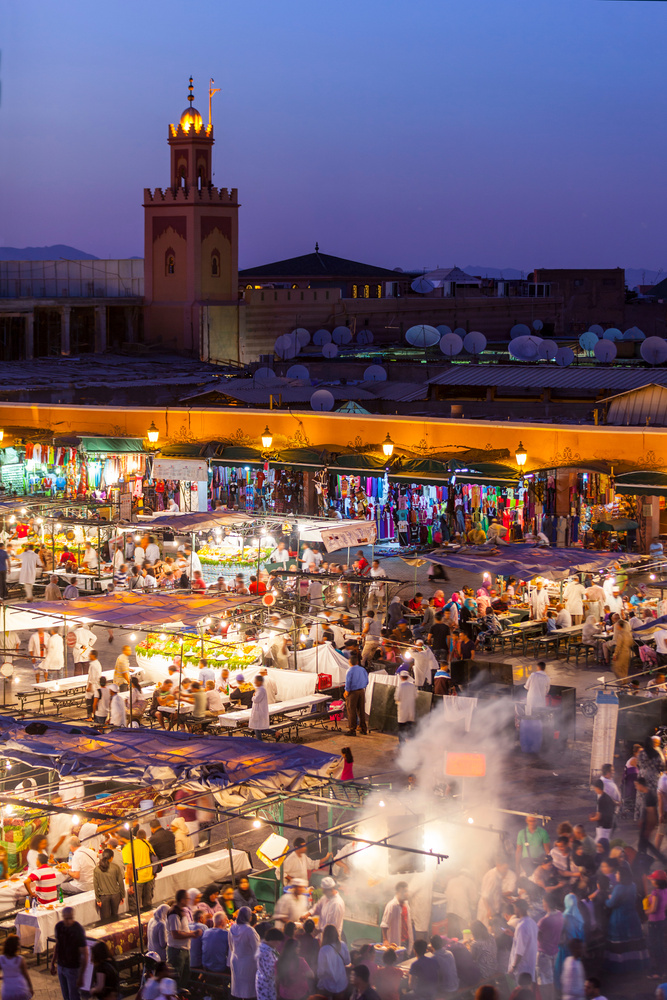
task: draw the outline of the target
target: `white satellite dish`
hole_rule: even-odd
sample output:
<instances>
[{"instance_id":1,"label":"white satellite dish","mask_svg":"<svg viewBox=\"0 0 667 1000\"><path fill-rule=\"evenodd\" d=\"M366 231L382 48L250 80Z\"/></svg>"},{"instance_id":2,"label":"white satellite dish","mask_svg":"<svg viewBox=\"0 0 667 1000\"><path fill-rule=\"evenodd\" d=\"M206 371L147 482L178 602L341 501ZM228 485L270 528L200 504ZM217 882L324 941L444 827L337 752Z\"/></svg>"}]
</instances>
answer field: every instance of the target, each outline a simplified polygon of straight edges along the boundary
<instances>
[{"instance_id":1,"label":"white satellite dish","mask_svg":"<svg viewBox=\"0 0 667 1000\"><path fill-rule=\"evenodd\" d=\"M597 341L594 347L593 352L597 360L602 363L610 363L617 357L617 349L615 343L609 340L602 339Z\"/></svg>"},{"instance_id":2,"label":"white satellite dish","mask_svg":"<svg viewBox=\"0 0 667 1000\"><path fill-rule=\"evenodd\" d=\"M291 332L290 336L295 338L299 344L301 348L306 346L310 341L310 335L309 331L304 328L297 328Z\"/></svg>"},{"instance_id":3,"label":"white satellite dish","mask_svg":"<svg viewBox=\"0 0 667 1000\"><path fill-rule=\"evenodd\" d=\"M530 329L527 325L519 323L513 326L510 331L510 338L514 339L519 337L528 336L532 333Z\"/></svg>"},{"instance_id":4,"label":"white satellite dish","mask_svg":"<svg viewBox=\"0 0 667 1000\"><path fill-rule=\"evenodd\" d=\"M328 389L318 389L311 395L310 400L311 406L313 410L325 411L329 411L333 408L335 401L334 395Z\"/></svg>"},{"instance_id":5,"label":"white satellite dish","mask_svg":"<svg viewBox=\"0 0 667 1000\"><path fill-rule=\"evenodd\" d=\"M315 332L312 339L313 343L317 346L321 346L332 341L332 335L328 330L324 329L320 329Z\"/></svg>"},{"instance_id":6,"label":"white satellite dish","mask_svg":"<svg viewBox=\"0 0 667 1000\"><path fill-rule=\"evenodd\" d=\"M621 340L623 336L622 332L617 328L612 327L604 331L603 338L607 340L614 341Z\"/></svg>"},{"instance_id":7,"label":"white satellite dish","mask_svg":"<svg viewBox=\"0 0 667 1000\"><path fill-rule=\"evenodd\" d=\"M447 324L442 324L435 327L441 336L452 332L451 328Z\"/></svg>"},{"instance_id":8,"label":"white satellite dish","mask_svg":"<svg viewBox=\"0 0 667 1000\"><path fill-rule=\"evenodd\" d=\"M381 365L371 365L366 368L363 375L364 381L378 382L387 380L387 372Z\"/></svg>"},{"instance_id":9,"label":"white satellite dish","mask_svg":"<svg viewBox=\"0 0 667 1000\"><path fill-rule=\"evenodd\" d=\"M310 375L309 370L306 366L299 364L290 366L286 373L287 377L290 378L302 380L310 380Z\"/></svg>"},{"instance_id":10,"label":"white satellite dish","mask_svg":"<svg viewBox=\"0 0 667 1000\"><path fill-rule=\"evenodd\" d=\"M442 353L449 358L459 354L463 348L463 340L461 336L455 332L447 334L445 334L440 340L439 346Z\"/></svg>"},{"instance_id":11,"label":"white satellite dish","mask_svg":"<svg viewBox=\"0 0 667 1000\"><path fill-rule=\"evenodd\" d=\"M543 321L537 319L533 321L532 326L533 330L537 332L541 331L543 328Z\"/></svg>"},{"instance_id":12,"label":"white satellite dish","mask_svg":"<svg viewBox=\"0 0 667 1000\"><path fill-rule=\"evenodd\" d=\"M431 326L422 324L411 327L406 331L405 337L407 342L413 346L423 349L434 346L440 341L440 335L437 329Z\"/></svg>"},{"instance_id":13,"label":"white satellite dish","mask_svg":"<svg viewBox=\"0 0 667 1000\"><path fill-rule=\"evenodd\" d=\"M593 324L589 326L589 332L596 333L599 339L603 336L604 330L602 326L598 324Z\"/></svg>"},{"instance_id":14,"label":"white satellite dish","mask_svg":"<svg viewBox=\"0 0 667 1000\"><path fill-rule=\"evenodd\" d=\"M558 347L557 343L550 339L543 339L538 347L538 355L540 359L549 361L554 360Z\"/></svg>"},{"instance_id":15,"label":"white satellite dish","mask_svg":"<svg viewBox=\"0 0 667 1000\"><path fill-rule=\"evenodd\" d=\"M554 360L559 367L566 367L572 364L574 360L574 353L570 347L562 347L557 350Z\"/></svg>"},{"instance_id":16,"label":"white satellite dish","mask_svg":"<svg viewBox=\"0 0 667 1000\"><path fill-rule=\"evenodd\" d=\"M463 345L466 352L471 355L476 356L480 354L486 349L487 343L486 337L480 331L472 331L463 338Z\"/></svg>"},{"instance_id":17,"label":"white satellite dish","mask_svg":"<svg viewBox=\"0 0 667 1000\"><path fill-rule=\"evenodd\" d=\"M356 340L357 344L362 345L367 345L373 343L373 335L372 331L366 328L361 328L363 329L359 330L356 336Z\"/></svg>"},{"instance_id":18,"label":"white satellite dish","mask_svg":"<svg viewBox=\"0 0 667 1000\"><path fill-rule=\"evenodd\" d=\"M645 340L645 334L638 327L634 326L626 330L623 334L623 341L634 341L636 342Z\"/></svg>"},{"instance_id":19,"label":"white satellite dish","mask_svg":"<svg viewBox=\"0 0 667 1000\"><path fill-rule=\"evenodd\" d=\"M414 291L420 294L424 294L434 291L435 285L425 277L421 276L412 281L410 288Z\"/></svg>"},{"instance_id":20,"label":"white satellite dish","mask_svg":"<svg viewBox=\"0 0 667 1000\"><path fill-rule=\"evenodd\" d=\"M642 343L640 348L640 352L643 359L652 365L662 364L667 358L667 342L661 338L653 336L645 339Z\"/></svg>"},{"instance_id":21,"label":"white satellite dish","mask_svg":"<svg viewBox=\"0 0 667 1000\"><path fill-rule=\"evenodd\" d=\"M282 335L276 339L274 347L275 352L283 359L286 359L295 357L299 350L298 341L289 335Z\"/></svg>"},{"instance_id":22,"label":"white satellite dish","mask_svg":"<svg viewBox=\"0 0 667 1000\"><path fill-rule=\"evenodd\" d=\"M322 355L326 358L332 359L338 355L338 346L334 343L330 343L322 346Z\"/></svg>"},{"instance_id":23,"label":"white satellite dish","mask_svg":"<svg viewBox=\"0 0 667 1000\"><path fill-rule=\"evenodd\" d=\"M272 379L276 377L276 374L273 368L269 367L261 367L256 370L254 374L254 378L265 379Z\"/></svg>"},{"instance_id":24,"label":"white satellite dish","mask_svg":"<svg viewBox=\"0 0 667 1000\"><path fill-rule=\"evenodd\" d=\"M539 350L542 340L534 335L523 335L515 338L509 343L509 354L520 361L532 361L539 358Z\"/></svg>"},{"instance_id":25,"label":"white satellite dish","mask_svg":"<svg viewBox=\"0 0 667 1000\"><path fill-rule=\"evenodd\" d=\"M582 349L588 353L593 352L595 347L599 340L597 332L592 329L580 335L579 340L579 344Z\"/></svg>"},{"instance_id":26,"label":"white satellite dish","mask_svg":"<svg viewBox=\"0 0 667 1000\"><path fill-rule=\"evenodd\" d=\"M463 340L465 336L467 331L463 328L459 327L452 332L457 335Z\"/></svg>"},{"instance_id":27,"label":"white satellite dish","mask_svg":"<svg viewBox=\"0 0 667 1000\"><path fill-rule=\"evenodd\" d=\"M351 342L352 338L352 334L349 328L345 326L338 326L333 329L332 338L333 342L338 345L345 345Z\"/></svg>"}]
</instances>

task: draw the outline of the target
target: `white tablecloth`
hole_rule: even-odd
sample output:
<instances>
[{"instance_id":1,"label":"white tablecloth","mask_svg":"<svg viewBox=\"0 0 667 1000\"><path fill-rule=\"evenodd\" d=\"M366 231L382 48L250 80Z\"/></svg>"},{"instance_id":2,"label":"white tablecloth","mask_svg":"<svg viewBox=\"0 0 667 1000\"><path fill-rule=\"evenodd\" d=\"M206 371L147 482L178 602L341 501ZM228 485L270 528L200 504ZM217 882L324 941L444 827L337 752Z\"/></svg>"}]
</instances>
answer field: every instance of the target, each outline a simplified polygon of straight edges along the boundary
<instances>
[{"instance_id":1,"label":"white tablecloth","mask_svg":"<svg viewBox=\"0 0 667 1000\"><path fill-rule=\"evenodd\" d=\"M54 936L55 925L62 917L62 909L67 906L74 907L76 920L84 926L96 923L99 918L99 912L95 904L94 891L68 896L53 911L40 907L19 913L15 921L22 946L34 944L34 954L45 952L47 938ZM177 889L186 889L193 886L204 887L210 883L231 877L229 851L223 850L193 859L189 859L165 866L156 879L154 894L154 903L173 898ZM237 875L250 870L247 852L232 849L234 870ZM126 904L121 902L120 913L126 913Z\"/></svg>"},{"instance_id":2,"label":"white tablecloth","mask_svg":"<svg viewBox=\"0 0 667 1000\"><path fill-rule=\"evenodd\" d=\"M330 698L326 695L314 694L301 698L290 699L269 705L269 715L272 717L283 713L296 711L325 704ZM220 726L234 728L249 721L251 709L241 709L236 711L218 715Z\"/></svg>"},{"instance_id":3,"label":"white tablecloth","mask_svg":"<svg viewBox=\"0 0 667 1000\"><path fill-rule=\"evenodd\" d=\"M267 667L267 675L275 681L277 689L277 695L280 701L312 694L315 690L317 685L317 676L306 668L298 670L288 670L272 667ZM145 657L138 653L136 658L138 665L142 668L145 678L155 683L160 683L169 676L167 668L171 661L161 657ZM233 681L238 673L242 673L247 682L252 683L261 668L257 663L239 670L230 670L230 676ZM186 667L183 672L184 676L194 679L198 679L199 671L196 667ZM331 672L327 670L321 672Z\"/></svg>"},{"instance_id":4,"label":"white tablecloth","mask_svg":"<svg viewBox=\"0 0 667 1000\"><path fill-rule=\"evenodd\" d=\"M329 644L322 644L308 649L298 650L296 654L296 664L299 671L304 671L331 675L333 685L339 685L344 683L346 674L349 667L349 661ZM290 665L294 665L295 653L290 653Z\"/></svg>"}]
</instances>

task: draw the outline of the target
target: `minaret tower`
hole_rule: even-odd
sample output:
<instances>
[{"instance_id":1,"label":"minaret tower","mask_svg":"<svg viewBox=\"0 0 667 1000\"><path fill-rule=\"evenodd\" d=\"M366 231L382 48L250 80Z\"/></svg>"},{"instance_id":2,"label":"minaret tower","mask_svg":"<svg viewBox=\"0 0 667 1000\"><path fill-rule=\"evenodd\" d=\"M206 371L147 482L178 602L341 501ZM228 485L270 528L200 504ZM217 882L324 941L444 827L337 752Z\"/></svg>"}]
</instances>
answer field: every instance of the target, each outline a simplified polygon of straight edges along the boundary
<instances>
[{"instance_id":1,"label":"minaret tower","mask_svg":"<svg viewBox=\"0 0 667 1000\"><path fill-rule=\"evenodd\" d=\"M168 141L170 148L170 187L144 190L145 232L145 298L146 340L164 347L186 351L202 358L238 358L238 189L215 188L212 183L212 150L214 139L212 123L204 124L201 114L194 106L193 79L189 77L188 104L177 125L169 125ZM211 81L209 93L209 119L211 97L214 92Z\"/></svg>"}]
</instances>

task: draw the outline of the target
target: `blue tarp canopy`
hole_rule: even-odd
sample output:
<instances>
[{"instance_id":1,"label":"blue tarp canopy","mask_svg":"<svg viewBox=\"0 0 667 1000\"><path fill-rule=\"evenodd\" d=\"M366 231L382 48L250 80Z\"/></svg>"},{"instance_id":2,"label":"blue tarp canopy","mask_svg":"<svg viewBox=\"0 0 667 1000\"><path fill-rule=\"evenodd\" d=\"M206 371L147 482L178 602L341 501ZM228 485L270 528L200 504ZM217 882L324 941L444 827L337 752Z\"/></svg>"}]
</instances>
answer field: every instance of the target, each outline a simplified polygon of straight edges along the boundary
<instances>
[{"instance_id":1,"label":"blue tarp canopy","mask_svg":"<svg viewBox=\"0 0 667 1000\"><path fill-rule=\"evenodd\" d=\"M645 624L632 629L632 634L638 633L640 632L645 634L643 638L649 638L656 629L667 629L667 615L663 615L663 616L653 619L648 620Z\"/></svg>"},{"instance_id":2,"label":"blue tarp canopy","mask_svg":"<svg viewBox=\"0 0 667 1000\"><path fill-rule=\"evenodd\" d=\"M522 578L535 575L558 577L567 575L576 570L584 572L597 572L609 566L618 564L618 558L607 552L591 552L579 549L555 549L524 544L509 544L497 546L466 546L453 553L435 552L424 555L431 562L474 573L487 573L506 577L511 575Z\"/></svg>"},{"instance_id":3,"label":"blue tarp canopy","mask_svg":"<svg viewBox=\"0 0 667 1000\"><path fill-rule=\"evenodd\" d=\"M219 789L249 781L272 783L276 788L289 786L295 779L307 774L323 774L338 758L334 755L301 745L288 744L272 745L250 737L194 736L188 733L140 729L121 729L102 734L95 728L42 720L20 721L8 716L0 716L0 752L4 757L34 766L52 768L62 776L71 775L90 778L125 781L157 787L192 781Z\"/></svg>"}]
</instances>

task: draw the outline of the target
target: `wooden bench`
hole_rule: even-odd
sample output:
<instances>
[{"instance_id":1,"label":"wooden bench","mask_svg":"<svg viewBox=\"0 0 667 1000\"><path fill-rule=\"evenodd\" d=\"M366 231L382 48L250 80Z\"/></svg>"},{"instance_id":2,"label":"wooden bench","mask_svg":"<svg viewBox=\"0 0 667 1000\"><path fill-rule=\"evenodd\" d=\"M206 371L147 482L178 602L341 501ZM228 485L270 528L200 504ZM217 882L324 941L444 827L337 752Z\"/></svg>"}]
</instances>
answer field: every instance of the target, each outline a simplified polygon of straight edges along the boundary
<instances>
[{"instance_id":1,"label":"wooden bench","mask_svg":"<svg viewBox=\"0 0 667 1000\"><path fill-rule=\"evenodd\" d=\"M56 711L58 717L61 709L71 707L78 707L85 706L86 696L85 690L83 691L66 693L58 695L51 695L51 702L55 705Z\"/></svg>"},{"instance_id":2,"label":"wooden bench","mask_svg":"<svg viewBox=\"0 0 667 1000\"><path fill-rule=\"evenodd\" d=\"M569 662L571 653L574 652L575 656L575 665L578 665L579 658L582 653L585 657L585 667L588 668L588 659L590 654L596 654L596 648L595 644L585 643L580 640L567 644L566 661Z\"/></svg>"},{"instance_id":3,"label":"wooden bench","mask_svg":"<svg viewBox=\"0 0 667 1000\"><path fill-rule=\"evenodd\" d=\"M219 973L191 966L188 987L190 994L199 997L207 995L214 997L218 1000L228 1000L231 996L231 974L227 972Z\"/></svg>"}]
</instances>

